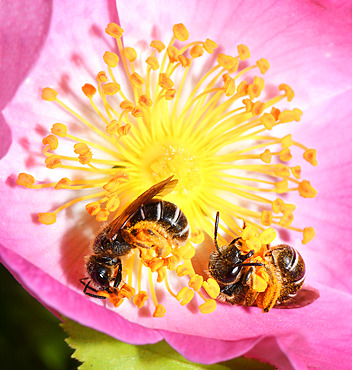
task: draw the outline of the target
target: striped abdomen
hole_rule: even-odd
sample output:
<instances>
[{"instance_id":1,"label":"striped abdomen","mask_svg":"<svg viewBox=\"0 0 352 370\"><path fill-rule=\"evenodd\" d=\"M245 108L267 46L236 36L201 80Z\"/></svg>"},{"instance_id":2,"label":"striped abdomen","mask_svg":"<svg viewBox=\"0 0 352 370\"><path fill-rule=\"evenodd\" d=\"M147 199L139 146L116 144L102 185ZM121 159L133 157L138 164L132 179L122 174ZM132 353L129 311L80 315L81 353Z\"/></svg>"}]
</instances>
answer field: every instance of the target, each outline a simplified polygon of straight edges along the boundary
<instances>
[{"instance_id":1,"label":"striped abdomen","mask_svg":"<svg viewBox=\"0 0 352 370\"><path fill-rule=\"evenodd\" d=\"M282 244L271 248L266 252L265 257L266 261L268 262L281 285L281 291L278 300L281 303L294 297L302 286L305 278L305 264L303 259L296 249L286 244Z\"/></svg>"},{"instance_id":2,"label":"striped abdomen","mask_svg":"<svg viewBox=\"0 0 352 370\"><path fill-rule=\"evenodd\" d=\"M170 202L158 199L153 199L138 209L135 214L131 217L125 227L131 227L141 221L153 221L161 225L171 237L174 240L179 244L184 244L188 238L189 230L189 225L186 217L179 207Z\"/></svg>"}]
</instances>

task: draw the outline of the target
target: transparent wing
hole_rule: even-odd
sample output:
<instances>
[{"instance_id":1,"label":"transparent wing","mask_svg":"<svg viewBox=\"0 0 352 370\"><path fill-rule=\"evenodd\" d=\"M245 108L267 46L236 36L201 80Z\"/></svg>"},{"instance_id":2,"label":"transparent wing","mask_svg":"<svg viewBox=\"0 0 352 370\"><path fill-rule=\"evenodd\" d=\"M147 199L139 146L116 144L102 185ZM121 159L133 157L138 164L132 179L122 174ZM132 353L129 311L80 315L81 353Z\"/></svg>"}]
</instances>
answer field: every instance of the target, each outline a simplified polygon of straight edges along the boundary
<instances>
[{"instance_id":1,"label":"transparent wing","mask_svg":"<svg viewBox=\"0 0 352 370\"><path fill-rule=\"evenodd\" d=\"M306 285L304 285L294 298L287 302L285 302L279 305L275 305L274 308L285 309L290 309L304 307L312 303L320 297L320 294L318 290L310 286Z\"/></svg>"},{"instance_id":2,"label":"transparent wing","mask_svg":"<svg viewBox=\"0 0 352 370\"><path fill-rule=\"evenodd\" d=\"M138 210L143 204L145 204L155 197L162 197L166 195L172 191L177 184L178 180L172 180L173 176L172 176L154 185L139 196L122 211L122 213L113 220L108 227L110 228L108 235L109 238L112 238L127 222Z\"/></svg>"}]
</instances>

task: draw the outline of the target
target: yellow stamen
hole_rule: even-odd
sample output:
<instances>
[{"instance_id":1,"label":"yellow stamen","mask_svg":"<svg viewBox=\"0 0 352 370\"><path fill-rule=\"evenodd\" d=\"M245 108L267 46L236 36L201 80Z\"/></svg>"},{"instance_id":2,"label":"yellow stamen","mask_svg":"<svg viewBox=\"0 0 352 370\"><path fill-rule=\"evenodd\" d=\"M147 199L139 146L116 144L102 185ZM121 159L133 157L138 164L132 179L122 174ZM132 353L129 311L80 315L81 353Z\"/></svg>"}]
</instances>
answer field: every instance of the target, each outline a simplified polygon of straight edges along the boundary
<instances>
[{"instance_id":1,"label":"yellow stamen","mask_svg":"<svg viewBox=\"0 0 352 370\"><path fill-rule=\"evenodd\" d=\"M232 55L217 53L215 64L201 76L195 73L199 59L207 57L215 51L217 44L212 40L184 42L189 39L189 32L183 24L174 25L170 41L166 46L159 40L152 40L149 55L141 62L139 49L122 44L123 29L117 23L109 23L105 32L116 40L116 52L106 51L102 58L107 71L97 71L95 85L87 83L81 89L89 101L92 114L87 117L79 114L58 98L57 91L49 87L42 89L42 99L56 103L76 120L88 133L89 140L82 135L73 136L64 123L54 123L49 134L43 139L45 164L48 168L72 171L72 175L47 183L36 182L33 176L22 173L18 176L17 183L28 188L38 189L50 187L67 192L73 190L88 191L88 195L83 195L64 204L53 211L39 214L39 222L49 224L54 223L59 212L83 200L87 212L99 222L110 221L121 205L127 205L150 186L172 175L179 181L173 192L167 195L167 199L177 205L186 214L191 229L190 238L184 246L170 245L163 239L158 246L154 242L146 242L146 248L137 248L124 261L124 278L127 283L117 292L105 294L114 307L131 298L140 309L148 298L148 294L140 289L148 273L150 297L155 307L153 317L162 317L167 310L158 302L154 284L161 284L166 291L186 305L193 297L195 291L205 302L200 307L200 313L211 313L215 308L220 289L214 279L203 280L194 270L191 261L196 255L193 243L202 243L205 234L213 234L214 214L219 211L228 227L231 237L241 237L244 241L243 252L254 250L259 262L268 246L276 238L276 231L271 227L281 227L303 234L303 244L309 242L315 236L312 227L293 227L295 206L286 203L277 195L295 191L305 198L313 198L317 193L308 180L301 180L301 166L292 163L295 149L303 150L303 159L317 166L316 151L294 140L291 134L281 137L273 136L277 125L292 125L301 120L301 109L285 107L294 97L293 89L282 82L275 93L267 94L265 78L254 75L255 69L265 75L270 66L268 61L262 58L253 63L249 62L250 52L246 45L240 44ZM175 296L168 282L168 274L177 275L186 285ZM255 285L257 291L265 290L267 276L262 268L256 270ZM77 156L59 154L68 139ZM115 73L118 68L123 68L129 85L120 84ZM145 230L136 230L137 234L149 240ZM202 296L201 285L211 299ZM247 227L242 230L243 221Z\"/></svg>"}]
</instances>

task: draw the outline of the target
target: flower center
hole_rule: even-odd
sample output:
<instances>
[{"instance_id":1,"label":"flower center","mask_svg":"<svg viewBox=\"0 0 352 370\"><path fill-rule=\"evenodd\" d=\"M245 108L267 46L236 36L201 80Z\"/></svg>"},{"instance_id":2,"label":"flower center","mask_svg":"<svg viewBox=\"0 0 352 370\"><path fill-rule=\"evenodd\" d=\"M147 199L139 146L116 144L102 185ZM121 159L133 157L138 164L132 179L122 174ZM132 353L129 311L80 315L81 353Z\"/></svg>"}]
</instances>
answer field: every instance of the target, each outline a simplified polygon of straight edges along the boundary
<instances>
[{"instance_id":1,"label":"flower center","mask_svg":"<svg viewBox=\"0 0 352 370\"><path fill-rule=\"evenodd\" d=\"M141 163L141 169L145 169L149 172L149 176L153 178L153 182L158 182L172 175L179 180L174 196L179 199L185 199L188 197L195 197L195 194L200 186L202 180L201 167L202 164L196 153L192 153L189 149L175 143L164 143L157 142L154 149L152 147L149 153L147 150L145 158Z\"/></svg>"},{"instance_id":2,"label":"flower center","mask_svg":"<svg viewBox=\"0 0 352 370\"><path fill-rule=\"evenodd\" d=\"M83 190L90 189L89 193L69 201L53 211L39 214L39 221L45 224L54 224L58 213L76 203L84 201L87 212L99 222L107 220L119 210L121 202L128 204L136 197L154 184L172 175L179 181L172 193L167 195L167 199L175 204L185 213L191 227L190 242L198 243L203 240L203 232L212 235L216 211L220 211L221 217L227 225L227 233L233 238L241 235L247 245L260 256L265 245L273 241L276 234L272 226L303 233L303 244L309 242L315 236L312 227L300 228L292 225L295 206L284 201L280 194L296 191L304 198L314 198L316 191L307 180L301 180L301 166L290 164L293 157L290 148L295 147L303 151L303 158L313 165L317 164L315 151L294 140L291 135L280 137L277 127L299 121L302 113L299 109L283 110L278 107L285 98L290 103L294 96L293 90L286 84L279 84L277 94L269 98L261 96L266 87L263 76L269 68L267 59L260 59L252 64L242 63L251 56L246 45L238 45L235 57L219 53L213 66L200 77L197 68L197 59L214 52L218 45L209 39L187 43L188 31L182 24L174 25L172 38L166 47L159 39L150 43L151 51L144 63L138 61L138 51L122 45L123 28L111 22L105 31L115 39L121 58L114 52L108 51L102 56L107 68L96 75L96 87L87 83L81 88L95 112L99 125L92 122L58 98L58 94L53 88L43 88L42 99L54 102L76 118L84 130L89 130L99 137L96 141L74 136L64 123L55 123L49 135L43 139L46 168L68 169L78 172L74 180L64 177L58 182L36 184L33 176L23 173L18 176L17 184L32 188L53 187L57 189ZM133 255L138 261L137 287L125 290L124 298L132 299L138 308L143 304L148 294L141 287L141 280L146 276L157 316L162 316L165 310L159 306L152 277L157 274L157 282L163 282L171 295L186 305L196 292L205 300L200 312L212 312L218 288L211 279L204 282L193 270L190 260L193 255L172 247L168 254L160 257L153 245L149 253ZM174 271L181 277L187 275L191 281L175 295L167 282L167 273ZM113 71L122 64L130 85L126 89L118 83ZM74 142L72 153L58 154L59 139ZM133 262L132 256L126 263L128 286L132 286ZM121 300L121 293L117 298L107 295L116 306ZM211 298L207 299L199 290L203 287ZM258 289L266 289L262 283L258 275ZM248 227L242 230L243 221Z\"/></svg>"}]
</instances>

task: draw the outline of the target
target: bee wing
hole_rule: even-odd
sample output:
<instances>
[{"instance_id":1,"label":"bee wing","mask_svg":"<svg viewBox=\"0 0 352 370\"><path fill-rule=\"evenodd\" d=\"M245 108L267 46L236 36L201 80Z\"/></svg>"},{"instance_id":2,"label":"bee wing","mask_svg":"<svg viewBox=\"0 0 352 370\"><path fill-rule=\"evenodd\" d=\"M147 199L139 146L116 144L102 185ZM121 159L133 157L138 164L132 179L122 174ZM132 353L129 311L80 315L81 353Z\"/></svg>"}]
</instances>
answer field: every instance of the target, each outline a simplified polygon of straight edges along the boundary
<instances>
[{"instance_id":1,"label":"bee wing","mask_svg":"<svg viewBox=\"0 0 352 370\"><path fill-rule=\"evenodd\" d=\"M172 180L173 176L170 177L154 185L139 196L123 210L121 214L112 221L109 226L110 230L109 231L108 237L111 238L115 235L117 231L124 227L127 222L143 204L145 204L153 198L157 196L162 197L166 195L172 191L177 184L178 180Z\"/></svg>"},{"instance_id":2,"label":"bee wing","mask_svg":"<svg viewBox=\"0 0 352 370\"><path fill-rule=\"evenodd\" d=\"M312 303L320 297L320 294L318 290L308 285L304 285L300 291L290 300L281 304L273 306L276 308L283 309L290 309L304 307Z\"/></svg>"}]
</instances>

